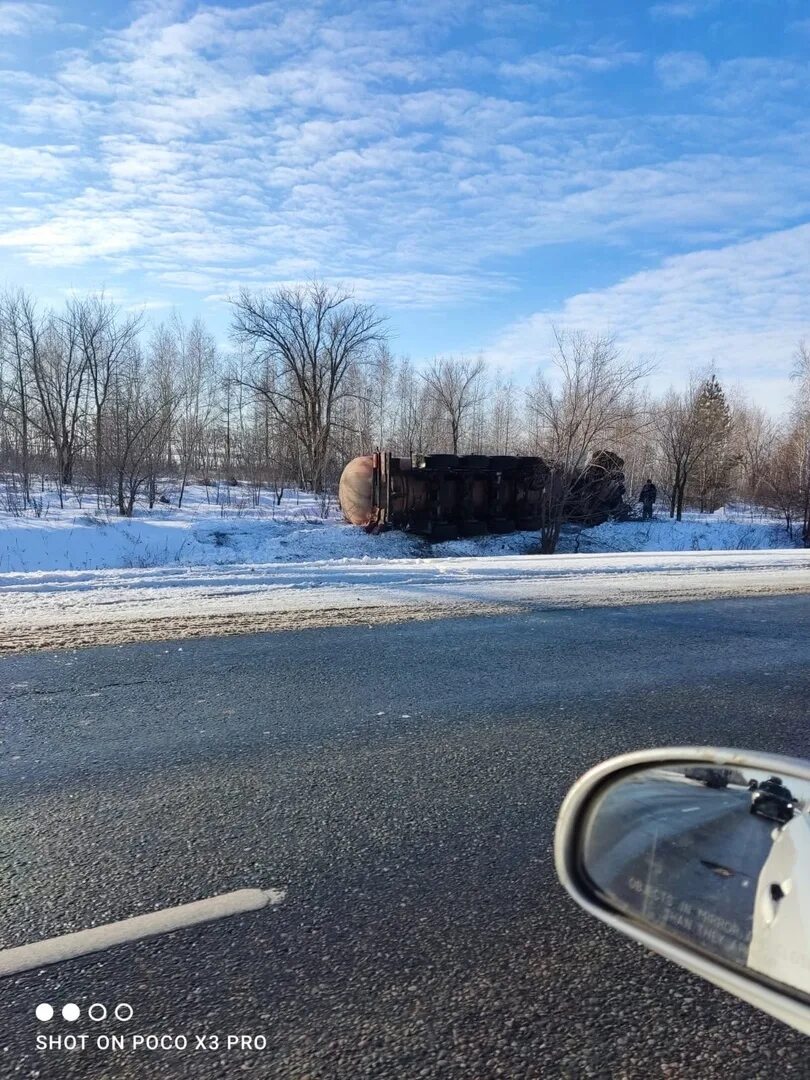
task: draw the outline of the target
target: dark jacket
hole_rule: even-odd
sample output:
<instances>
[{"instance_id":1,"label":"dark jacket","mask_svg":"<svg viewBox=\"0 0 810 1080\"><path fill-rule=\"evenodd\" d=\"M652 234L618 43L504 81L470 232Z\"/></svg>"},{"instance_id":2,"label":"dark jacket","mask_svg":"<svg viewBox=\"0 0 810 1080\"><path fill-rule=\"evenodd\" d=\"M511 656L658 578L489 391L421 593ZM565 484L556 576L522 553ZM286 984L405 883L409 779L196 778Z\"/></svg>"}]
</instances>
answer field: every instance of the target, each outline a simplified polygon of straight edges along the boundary
<instances>
[{"instance_id":1,"label":"dark jacket","mask_svg":"<svg viewBox=\"0 0 810 1080\"><path fill-rule=\"evenodd\" d=\"M647 483L642 488L639 495L639 502L653 504L657 499L657 489L655 485L651 483Z\"/></svg>"}]
</instances>

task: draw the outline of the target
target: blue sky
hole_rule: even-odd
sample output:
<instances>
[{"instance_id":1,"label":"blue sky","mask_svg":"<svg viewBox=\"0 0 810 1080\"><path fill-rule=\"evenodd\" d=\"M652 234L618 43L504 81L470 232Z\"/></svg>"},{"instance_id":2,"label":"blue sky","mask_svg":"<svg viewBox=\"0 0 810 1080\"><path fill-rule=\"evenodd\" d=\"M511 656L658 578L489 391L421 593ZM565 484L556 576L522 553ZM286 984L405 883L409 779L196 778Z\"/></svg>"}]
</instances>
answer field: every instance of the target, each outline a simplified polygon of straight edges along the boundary
<instances>
[{"instance_id":1,"label":"blue sky","mask_svg":"<svg viewBox=\"0 0 810 1080\"><path fill-rule=\"evenodd\" d=\"M390 315L395 350L422 359L440 353L478 353L521 378L548 355L550 324L616 332L626 351L655 359L661 386L712 363L727 383L739 382L772 408L785 400L792 350L810 327L810 8L798 0L656 0L620 4L581 0L529 3L452 0L268 3L0 2L0 284L23 285L49 301L102 286L125 306L144 307L153 316L202 313L226 342L228 297L241 285L262 287L315 275L344 281Z\"/></svg>"}]
</instances>

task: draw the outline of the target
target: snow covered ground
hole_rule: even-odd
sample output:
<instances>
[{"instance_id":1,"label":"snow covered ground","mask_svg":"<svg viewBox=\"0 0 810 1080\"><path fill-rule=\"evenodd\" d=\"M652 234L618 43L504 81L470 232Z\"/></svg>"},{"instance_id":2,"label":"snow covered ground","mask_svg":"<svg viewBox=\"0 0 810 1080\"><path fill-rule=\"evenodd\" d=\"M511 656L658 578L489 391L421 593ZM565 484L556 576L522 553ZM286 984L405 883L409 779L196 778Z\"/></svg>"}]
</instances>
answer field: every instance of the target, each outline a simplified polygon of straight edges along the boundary
<instances>
[{"instance_id":1,"label":"snow covered ground","mask_svg":"<svg viewBox=\"0 0 810 1080\"><path fill-rule=\"evenodd\" d=\"M404 619L512 611L531 606L583 606L810 592L810 550L775 549L768 551L503 556L414 559L389 558L118 570L26 572L0 575L0 650L144 640L354 623L375 624Z\"/></svg>"},{"instance_id":2,"label":"snow covered ground","mask_svg":"<svg viewBox=\"0 0 810 1080\"><path fill-rule=\"evenodd\" d=\"M191 487L182 509L165 505L129 520L98 514L87 506L48 510L40 516L0 515L0 651L28 647L179 637L194 634L429 617L520 608L524 605L622 604L661 600L810 591L810 551L789 547L781 524L747 512L692 515L679 524L664 518L651 522L609 523L592 530L570 530L556 556L536 556L538 536L531 532L434 544L393 532L374 537L343 523L336 506L322 507L313 498L293 493L276 508L266 495L255 508L240 488L219 493L228 502L217 504L210 489Z\"/></svg>"},{"instance_id":3,"label":"snow covered ground","mask_svg":"<svg viewBox=\"0 0 810 1080\"><path fill-rule=\"evenodd\" d=\"M565 538L561 550L584 552L641 552L744 550L752 550L793 547L782 521L745 508L735 512L724 508L712 514L686 512L681 522L675 521L663 513L651 522L622 522L612 521L593 529L583 529Z\"/></svg>"},{"instance_id":4,"label":"snow covered ground","mask_svg":"<svg viewBox=\"0 0 810 1080\"><path fill-rule=\"evenodd\" d=\"M85 497L80 508L74 498L61 510L54 493L44 493L41 517L28 513L16 517L0 509L0 574L49 570L82 570L282 563L348 559L467 557L530 553L537 550L537 534L525 533L467 539L434 545L395 531L374 537L344 523L335 502L323 507L311 494L286 493L279 507L270 492L263 492L255 506L248 488L189 486L181 508L160 504L129 519L96 511L94 498ZM594 529L575 530L562 537L561 552L595 552L743 550L790 547L789 539L780 521L743 511L736 514L721 511L712 515L689 515L680 523L663 516L652 522L611 522Z\"/></svg>"}]
</instances>

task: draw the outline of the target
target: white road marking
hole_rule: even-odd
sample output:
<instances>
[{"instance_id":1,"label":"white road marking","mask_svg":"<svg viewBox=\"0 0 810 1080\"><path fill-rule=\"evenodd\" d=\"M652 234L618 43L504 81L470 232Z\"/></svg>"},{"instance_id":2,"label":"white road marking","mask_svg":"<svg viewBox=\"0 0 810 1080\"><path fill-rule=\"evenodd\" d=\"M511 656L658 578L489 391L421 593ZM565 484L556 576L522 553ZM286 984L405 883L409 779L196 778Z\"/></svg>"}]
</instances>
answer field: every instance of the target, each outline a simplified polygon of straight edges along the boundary
<instances>
[{"instance_id":1,"label":"white road marking","mask_svg":"<svg viewBox=\"0 0 810 1080\"><path fill-rule=\"evenodd\" d=\"M136 916L91 928L0 951L0 977L38 968L148 937L168 933L197 924L282 903L286 891L277 889L262 890L254 888L234 891L198 901Z\"/></svg>"},{"instance_id":2,"label":"white road marking","mask_svg":"<svg viewBox=\"0 0 810 1080\"><path fill-rule=\"evenodd\" d=\"M683 808L682 808L681 812L686 813L696 811L700 808L696 806L691 807Z\"/></svg>"}]
</instances>

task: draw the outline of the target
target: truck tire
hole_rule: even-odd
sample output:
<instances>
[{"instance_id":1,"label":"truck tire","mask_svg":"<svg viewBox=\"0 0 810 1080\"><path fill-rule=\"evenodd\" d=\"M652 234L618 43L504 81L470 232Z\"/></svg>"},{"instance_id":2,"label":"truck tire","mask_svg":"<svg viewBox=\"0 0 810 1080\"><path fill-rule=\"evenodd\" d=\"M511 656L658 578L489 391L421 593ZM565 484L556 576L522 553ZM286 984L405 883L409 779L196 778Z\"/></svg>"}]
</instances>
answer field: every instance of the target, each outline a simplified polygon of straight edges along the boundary
<instances>
[{"instance_id":1,"label":"truck tire","mask_svg":"<svg viewBox=\"0 0 810 1080\"><path fill-rule=\"evenodd\" d=\"M458 527L459 535L463 537L470 537L487 534L489 531L487 523L483 521L473 519L469 519L460 523Z\"/></svg>"},{"instance_id":2,"label":"truck tire","mask_svg":"<svg viewBox=\"0 0 810 1080\"><path fill-rule=\"evenodd\" d=\"M450 523L434 523L428 536L427 539L435 544L458 539L459 535L457 527Z\"/></svg>"},{"instance_id":3,"label":"truck tire","mask_svg":"<svg viewBox=\"0 0 810 1080\"><path fill-rule=\"evenodd\" d=\"M494 534L506 534L515 531L516 527L516 523L512 519L496 518L489 521L489 530Z\"/></svg>"}]
</instances>

